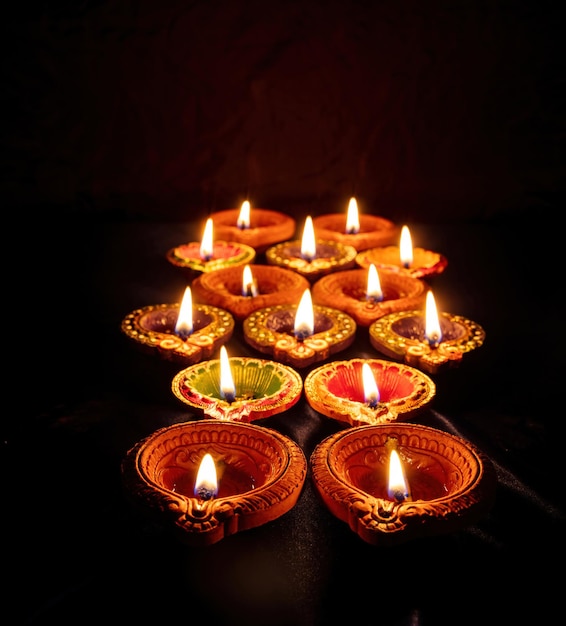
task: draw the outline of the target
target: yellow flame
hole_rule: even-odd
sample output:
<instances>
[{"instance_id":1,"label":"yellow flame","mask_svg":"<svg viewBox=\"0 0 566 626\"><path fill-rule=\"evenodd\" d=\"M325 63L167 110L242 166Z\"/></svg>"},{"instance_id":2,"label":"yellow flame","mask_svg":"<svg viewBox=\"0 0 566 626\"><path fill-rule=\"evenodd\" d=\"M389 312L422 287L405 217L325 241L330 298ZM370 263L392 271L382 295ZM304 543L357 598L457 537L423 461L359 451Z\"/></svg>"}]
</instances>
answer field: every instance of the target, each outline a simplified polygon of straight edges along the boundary
<instances>
[{"instance_id":1,"label":"yellow flame","mask_svg":"<svg viewBox=\"0 0 566 626\"><path fill-rule=\"evenodd\" d=\"M369 265L368 271L366 299L371 300L381 301L383 298L383 293L382 291L378 273L375 265L373 263Z\"/></svg>"},{"instance_id":2,"label":"yellow flame","mask_svg":"<svg viewBox=\"0 0 566 626\"><path fill-rule=\"evenodd\" d=\"M208 260L212 258L214 249L213 246L213 222L212 218L208 218L205 227L203 237L201 242L200 251L200 255L202 260Z\"/></svg>"},{"instance_id":3,"label":"yellow flame","mask_svg":"<svg viewBox=\"0 0 566 626\"><path fill-rule=\"evenodd\" d=\"M351 197L349 202L347 215L346 228L346 233L353 234L358 233L360 228L358 206L355 197Z\"/></svg>"},{"instance_id":4,"label":"yellow flame","mask_svg":"<svg viewBox=\"0 0 566 626\"><path fill-rule=\"evenodd\" d=\"M312 261L316 256L316 243L312 218L311 216L307 216L304 227L301 245L301 255L305 260Z\"/></svg>"},{"instance_id":5,"label":"yellow flame","mask_svg":"<svg viewBox=\"0 0 566 626\"><path fill-rule=\"evenodd\" d=\"M193 331L193 321L192 298L192 294L190 286L186 286L183 298L180 307L175 328L175 333L186 339Z\"/></svg>"},{"instance_id":6,"label":"yellow flame","mask_svg":"<svg viewBox=\"0 0 566 626\"><path fill-rule=\"evenodd\" d=\"M251 207L250 202L247 200L242 203L242 204L237 222L237 226L240 228L249 228L250 224L250 211Z\"/></svg>"},{"instance_id":7,"label":"yellow flame","mask_svg":"<svg viewBox=\"0 0 566 626\"><path fill-rule=\"evenodd\" d=\"M242 295L247 296L257 296L258 294L257 283L252 273L250 266L246 264L244 267L242 277Z\"/></svg>"},{"instance_id":8,"label":"yellow flame","mask_svg":"<svg viewBox=\"0 0 566 626\"><path fill-rule=\"evenodd\" d=\"M400 260L402 265L407 268L410 267L413 262L413 251L412 240L410 232L408 227L404 225L401 230L400 245Z\"/></svg>"},{"instance_id":9,"label":"yellow flame","mask_svg":"<svg viewBox=\"0 0 566 626\"><path fill-rule=\"evenodd\" d=\"M295 336L302 339L313 334L314 328L314 313L310 289L308 287L304 292L302 296L296 312L294 327Z\"/></svg>"},{"instance_id":10,"label":"yellow flame","mask_svg":"<svg viewBox=\"0 0 566 626\"><path fill-rule=\"evenodd\" d=\"M380 401L380 395L377 383L372 370L368 363L363 363L362 368L362 375L365 403L369 404L371 407L375 407Z\"/></svg>"},{"instance_id":11,"label":"yellow flame","mask_svg":"<svg viewBox=\"0 0 566 626\"><path fill-rule=\"evenodd\" d=\"M217 494L218 490L218 484L216 468L212 455L207 452L203 457L199 466L195 483L194 492L196 496L204 496L203 499L209 499Z\"/></svg>"},{"instance_id":12,"label":"yellow flame","mask_svg":"<svg viewBox=\"0 0 566 626\"><path fill-rule=\"evenodd\" d=\"M220 351L220 386L222 395L227 401L232 402L235 398L236 392L229 360L225 346L221 346Z\"/></svg>"},{"instance_id":13,"label":"yellow flame","mask_svg":"<svg viewBox=\"0 0 566 626\"><path fill-rule=\"evenodd\" d=\"M432 291L428 291L426 298L426 308L425 331L426 338L431 345L436 345L442 340L442 334L440 326L439 318L435 301Z\"/></svg>"},{"instance_id":14,"label":"yellow flame","mask_svg":"<svg viewBox=\"0 0 566 626\"><path fill-rule=\"evenodd\" d=\"M388 490L389 497L398 501L402 501L409 498L409 492L407 483L405 478L403 466L397 450L392 449L390 453L389 467Z\"/></svg>"}]
</instances>

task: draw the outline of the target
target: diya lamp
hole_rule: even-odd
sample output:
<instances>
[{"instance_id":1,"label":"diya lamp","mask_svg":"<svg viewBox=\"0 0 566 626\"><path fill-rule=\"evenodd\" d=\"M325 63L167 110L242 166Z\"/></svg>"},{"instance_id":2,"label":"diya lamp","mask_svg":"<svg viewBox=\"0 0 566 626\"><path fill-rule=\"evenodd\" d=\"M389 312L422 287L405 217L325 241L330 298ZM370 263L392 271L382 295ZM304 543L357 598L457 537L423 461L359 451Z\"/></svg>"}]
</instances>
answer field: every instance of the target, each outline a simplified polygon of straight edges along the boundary
<instances>
[{"instance_id":1,"label":"diya lamp","mask_svg":"<svg viewBox=\"0 0 566 626\"><path fill-rule=\"evenodd\" d=\"M444 312L438 313L434 297L430 289L426 296L426 308L424 314L422 310L400 311L383 316L371 324L369 328L370 343L381 353L396 360L403 360L408 364L418 367L435 375L441 367L458 366L465 354L481 346L485 338L485 331L480 325L464 317Z\"/></svg>"},{"instance_id":2,"label":"diya lamp","mask_svg":"<svg viewBox=\"0 0 566 626\"><path fill-rule=\"evenodd\" d=\"M254 264L220 269L213 272L203 273L192 281L191 285L195 299L230 311L235 318L241 321L253 312L259 309L275 305L296 303L310 283L306 278L291 270L280 267Z\"/></svg>"},{"instance_id":3,"label":"diya lamp","mask_svg":"<svg viewBox=\"0 0 566 626\"><path fill-rule=\"evenodd\" d=\"M209 272L226 267L241 266L254 261L256 254L255 249L247 244L235 241L215 240L213 219L209 217L206 221L204 232L201 242L192 242L178 246L169 250L166 255L167 260L174 265L186 270L191 279L204 272Z\"/></svg>"},{"instance_id":4,"label":"diya lamp","mask_svg":"<svg viewBox=\"0 0 566 626\"><path fill-rule=\"evenodd\" d=\"M249 315L243 322L244 339L248 345L261 352L271 354L275 360L299 368L307 367L349 347L355 339L356 321L346 313L334 308L313 304L310 289L305 289L298 305L278 305L257 310Z\"/></svg>"},{"instance_id":5,"label":"diya lamp","mask_svg":"<svg viewBox=\"0 0 566 626\"><path fill-rule=\"evenodd\" d=\"M313 301L318 304L335 307L351 315L359 326L368 327L375 320L391 312L419 308L424 304L426 288L426 284L421 280L407 274L382 270L378 271L373 263L366 269L358 269L346 270L324 276L314 283L312 290Z\"/></svg>"},{"instance_id":6,"label":"diya lamp","mask_svg":"<svg viewBox=\"0 0 566 626\"><path fill-rule=\"evenodd\" d=\"M393 222L383 217L367 214L360 214L356 197L350 197L346 217L341 214L326 214L313 217L313 225L319 237L331 241L335 241L355 248L358 252L369 248L393 244L398 235L398 228Z\"/></svg>"},{"instance_id":7,"label":"diya lamp","mask_svg":"<svg viewBox=\"0 0 566 626\"><path fill-rule=\"evenodd\" d=\"M437 386L426 374L410 366L384 360L355 358L347 361L336 361L320 366L309 373L304 380L304 390L307 401L312 408L326 416L356 426L363 424L383 424L412 417L429 405L435 396Z\"/></svg>"},{"instance_id":8,"label":"diya lamp","mask_svg":"<svg viewBox=\"0 0 566 626\"><path fill-rule=\"evenodd\" d=\"M290 367L274 361L249 357L228 357L225 345L220 350L220 358L190 366L177 373L173 379L171 386L174 396L202 416L223 421L232 421L250 422L283 412L296 404L302 391L302 377Z\"/></svg>"},{"instance_id":9,"label":"diya lamp","mask_svg":"<svg viewBox=\"0 0 566 626\"><path fill-rule=\"evenodd\" d=\"M136 444L128 451L121 465L123 487L130 501L183 543L190 546L206 546L216 543L226 537L268 523L289 511L296 503L303 487L307 471L307 463L301 448L287 437L271 429L241 422L223 422L206 419L178 424L160 429Z\"/></svg>"},{"instance_id":10,"label":"diya lamp","mask_svg":"<svg viewBox=\"0 0 566 626\"><path fill-rule=\"evenodd\" d=\"M265 253L266 259L268 264L290 269L304 276L312 282L329 273L350 268L355 266L356 251L354 247L339 242L320 239L315 236L312 216L307 216L304 226L302 239L284 242L268 248Z\"/></svg>"},{"instance_id":11,"label":"diya lamp","mask_svg":"<svg viewBox=\"0 0 566 626\"><path fill-rule=\"evenodd\" d=\"M223 309L205 304L193 304L191 287L186 287L181 303L149 305L130 312L121 322L121 331L129 338L136 342L143 351L159 355L162 359L191 364L210 358L217 349L231 338L234 328L234 319L231 313Z\"/></svg>"},{"instance_id":12,"label":"diya lamp","mask_svg":"<svg viewBox=\"0 0 566 626\"><path fill-rule=\"evenodd\" d=\"M277 211L252 207L249 201L245 199L240 209L230 209L214 212L211 217L213 218L218 239L245 244L255 249L258 254L263 252L270 246L291 239L296 231L296 221L290 216Z\"/></svg>"},{"instance_id":13,"label":"diya lamp","mask_svg":"<svg viewBox=\"0 0 566 626\"><path fill-rule=\"evenodd\" d=\"M419 247L413 247L411 234L408 226L404 225L401 230L400 242L399 246L393 245L375 247L359 252L356 256L356 264L361 267L366 268L373 263L378 268L408 274L417 278L428 278L442 273L448 264L447 259L442 254Z\"/></svg>"},{"instance_id":14,"label":"diya lamp","mask_svg":"<svg viewBox=\"0 0 566 626\"><path fill-rule=\"evenodd\" d=\"M366 542L375 545L390 546L423 537L455 532L478 521L488 513L494 502L497 482L495 470L489 458L468 441L445 432L426 426L397 422L392 424L363 425L341 431L323 440L313 451L310 461L315 488L329 511L345 523Z\"/></svg>"}]
</instances>

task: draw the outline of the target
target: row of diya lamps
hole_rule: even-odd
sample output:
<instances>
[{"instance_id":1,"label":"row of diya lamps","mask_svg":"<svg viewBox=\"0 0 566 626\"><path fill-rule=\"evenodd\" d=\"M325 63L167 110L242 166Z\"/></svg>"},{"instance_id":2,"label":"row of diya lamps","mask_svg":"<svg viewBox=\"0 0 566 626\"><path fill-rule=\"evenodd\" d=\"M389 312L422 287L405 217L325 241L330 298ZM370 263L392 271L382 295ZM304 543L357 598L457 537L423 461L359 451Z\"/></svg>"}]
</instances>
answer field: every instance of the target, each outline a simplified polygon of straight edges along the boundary
<instances>
[{"instance_id":1,"label":"row of diya lamps","mask_svg":"<svg viewBox=\"0 0 566 626\"><path fill-rule=\"evenodd\" d=\"M187 366L173 377L172 391L199 419L162 428L133 446L122 463L123 480L132 501L153 515L187 545L207 545L278 518L296 505L307 475L307 461L301 448L285 435L253 422L289 410L303 394L313 410L350 426L318 443L309 459L313 482L325 506L365 541L376 546L394 545L422 536L451 532L480 519L492 507L496 485L495 469L488 458L471 443L441 430L409 422L436 397L435 375L441 368L459 365L463 355L484 343L484 328L461 316L438 311L427 279L445 271L446 257L422 248L413 248L408 227L399 228L382 217L359 213L356 199L351 197L346 215L332 214L306 218L301 239L295 240L296 220L281 212L253 208L247 200L241 208L215 212L207 219L202 240L178 246L165 254L170 263L185 270L189 284L180 303L151 305L133 311L122 320L122 331L145 351ZM352 345L358 327L368 327L371 345L388 359L354 359L328 362L330 357ZM269 358L228 356L226 346L238 321L247 344ZM263 253L266 263L253 263Z\"/></svg>"}]
</instances>

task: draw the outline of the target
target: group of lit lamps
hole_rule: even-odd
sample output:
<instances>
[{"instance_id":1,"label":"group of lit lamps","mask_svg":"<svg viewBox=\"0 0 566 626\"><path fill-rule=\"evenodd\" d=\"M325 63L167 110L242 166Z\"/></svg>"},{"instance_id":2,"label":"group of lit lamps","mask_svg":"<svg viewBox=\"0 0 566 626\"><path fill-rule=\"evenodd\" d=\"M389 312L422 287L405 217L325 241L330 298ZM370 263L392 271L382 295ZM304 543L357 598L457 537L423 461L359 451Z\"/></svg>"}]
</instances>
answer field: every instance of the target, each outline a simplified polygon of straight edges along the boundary
<instances>
[{"instance_id":1,"label":"group of lit lamps","mask_svg":"<svg viewBox=\"0 0 566 626\"><path fill-rule=\"evenodd\" d=\"M351 198L346 216L331 214L306 219L301 240L294 240L296 220L280 212L253 208L247 200L241 208L213 213L207 220L201 242L187 243L166 252L167 260L187 273L189 283L181 303L146 306L131 312L122 321L122 331L145 351L186 366L173 377L172 393L202 419L163 428L133 446L122 463L124 484L134 501L174 528L180 540L190 545L207 545L279 517L295 506L307 475L307 461L301 449L287 437L254 421L288 410L297 403L303 393L312 409L351 426L319 442L310 458L313 482L326 507L369 544L390 545L422 536L450 532L475 521L491 507L495 490L495 472L488 458L468 442L433 428L400 421L412 418L433 400L437 388L431 376L444 367L458 365L464 354L482 345L485 335L480 325L455 314L437 313L434 298L424 279L442 273L448 263L442 255L413 246L407 226L401 229L399 246L393 245L400 231L389 219L359 214L356 200ZM368 327L370 344L389 359L329 360L354 342L358 327ZM240 323L246 343L264 357L228 357L225 346ZM256 254L263 254L267 263L256 263Z\"/></svg>"}]
</instances>

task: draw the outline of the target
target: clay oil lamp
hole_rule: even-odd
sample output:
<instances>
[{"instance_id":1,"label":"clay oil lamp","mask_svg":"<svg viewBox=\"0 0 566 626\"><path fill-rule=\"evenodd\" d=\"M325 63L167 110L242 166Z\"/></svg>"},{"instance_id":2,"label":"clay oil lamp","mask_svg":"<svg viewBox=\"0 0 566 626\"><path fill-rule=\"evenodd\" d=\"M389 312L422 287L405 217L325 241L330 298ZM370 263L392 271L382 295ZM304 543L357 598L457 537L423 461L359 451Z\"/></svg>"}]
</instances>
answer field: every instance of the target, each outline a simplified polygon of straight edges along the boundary
<instances>
[{"instance_id":1,"label":"clay oil lamp","mask_svg":"<svg viewBox=\"0 0 566 626\"><path fill-rule=\"evenodd\" d=\"M241 321L253 312L259 309L275 305L290 304L298 302L305 289L309 287L309 281L298 273L281 267L254 264L220 269L213 272L204 273L192 281L191 286L196 300L230 311L237 320Z\"/></svg>"},{"instance_id":2,"label":"clay oil lamp","mask_svg":"<svg viewBox=\"0 0 566 626\"><path fill-rule=\"evenodd\" d=\"M137 510L146 515L181 542L189 546L208 546L239 532L248 530L273 521L289 511L296 503L303 487L307 471L307 463L301 448L287 437L271 429L241 422L225 422L204 419L177 424L158 430L132 447L122 461L122 481L126 495Z\"/></svg>"},{"instance_id":3,"label":"clay oil lamp","mask_svg":"<svg viewBox=\"0 0 566 626\"><path fill-rule=\"evenodd\" d=\"M317 445L310 458L313 482L318 493L330 512L345 523L364 541L372 545L390 546L431 536L456 532L481 520L488 513L494 502L497 482L495 470L488 457L466 440L433 428L415 424L397 422L389 424L365 425L343 430L327 438Z\"/></svg>"},{"instance_id":4,"label":"clay oil lamp","mask_svg":"<svg viewBox=\"0 0 566 626\"><path fill-rule=\"evenodd\" d=\"M354 342L356 331L356 322L351 316L337 309L313 304L310 289L305 289L298 305L278 305L258 310L249 315L243 322L244 340L252 347L260 352L270 354L276 361L300 368L307 367L317 362L326 360L332 355L345 349Z\"/></svg>"},{"instance_id":5,"label":"clay oil lamp","mask_svg":"<svg viewBox=\"0 0 566 626\"><path fill-rule=\"evenodd\" d=\"M306 399L312 408L326 416L356 426L363 424L381 424L411 418L430 404L435 396L436 385L428 376L417 369L394 362L376 359L361 359L357 358L345 361L335 361L320 366L309 373L305 378L304 387Z\"/></svg>"},{"instance_id":6,"label":"clay oil lamp","mask_svg":"<svg viewBox=\"0 0 566 626\"><path fill-rule=\"evenodd\" d=\"M230 209L214 212L211 216L214 222L216 234L222 240L241 243L251 247L259 254L264 252L270 246L291 239L295 233L296 227L296 221L290 216L277 211L252 207L249 201L245 199L240 209Z\"/></svg>"},{"instance_id":7,"label":"clay oil lamp","mask_svg":"<svg viewBox=\"0 0 566 626\"><path fill-rule=\"evenodd\" d=\"M375 247L393 244L398 238L398 228L394 223L383 217L362 213L360 214L356 197L350 197L347 214L331 213L317 216L313 218L314 229L321 239L338 242L355 248L358 252Z\"/></svg>"},{"instance_id":8,"label":"clay oil lamp","mask_svg":"<svg viewBox=\"0 0 566 626\"><path fill-rule=\"evenodd\" d=\"M335 307L351 315L359 326L368 327L375 320L391 312L422 307L425 301L426 285L423 281L406 274L384 270L378 272L375 265L371 264L367 269L358 269L346 270L325 276L316 281L312 289L313 303Z\"/></svg>"},{"instance_id":9,"label":"clay oil lamp","mask_svg":"<svg viewBox=\"0 0 566 626\"><path fill-rule=\"evenodd\" d=\"M429 290L426 295L426 310L399 311L383 316L371 324L369 328L370 343L380 352L389 357L419 368L434 375L442 368L459 366L465 354L481 346L485 338L485 331L480 325L464 317L444 312L438 313L433 293Z\"/></svg>"},{"instance_id":10,"label":"clay oil lamp","mask_svg":"<svg viewBox=\"0 0 566 626\"><path fill-rule=\"evenodd\" d=\"M376 268L408 274L417 278L428 278L442 273L448 264L447 259L442 254L419 247L413 247L411 234L408 227L404 225L401 231L400 242L399 246L394 245L375 247L359 252L356 256L356 265L366 269L372 262Z\"/></svg>"},{"instance_id":11,"label":"clay oil lamp","mask_svg":"<svg viewBox=\"0 0 566 626\"><path fill-rule=\"evenodd\" d=\"M351 246L333 241L322 240L316 237L313 224L312 216L307 216L303 231L302 239L280 243L267 249L265 255L268 264L290 269L306 277L311 283L323 276L337 271L355 267L356 249Z\"/></svg>"},{"instance_id":12,"label":"clay oil lamp","mask_svg":"<svg viewBox=\"0 0 566 626\"><path fill-rule=\"evenodd\" d=\"M186 287L181 303L149 305L130 312L121 322L121 330L127 337L135 342L142 351L151 354L156 354L163 359L186 364L192 364L207 359L232 337L234 326L234 318L231 313L223 309L205 304L193 304L191 287Z\"/></svg>"},{"instance_id":13,"label":"clay oil lamp","mask_svg":"<svg viewBox=\"0 0 566 626\"><path fill-rule=\"evenodd\" d=\"M204 272L208 272L227 267L242 266L253 262L256 255L255 249L244 243L220 240L216 240L214 234L214 221L209 217L206 222L201 242L192 242L178 246L169 250L166 255L167 260L174 265L184 269L191 280Z\"/></svg>"},{"instance_id":14,"label":"clay oil lamp","mask_svg":"<svg viewBox=\"0 0 566 626\"><path fill-rule=\"evenodd\" d=\"M186 368L176 374L172 382L172 392L180 401L189 406L199 415L224 421L237 421L250 422L286 411L297 403L302 391L302 378L294 369L278 362L250 357L228 357L225 345L220 350L220 358L206 361Z\"/></svg>"}]
</instances>

